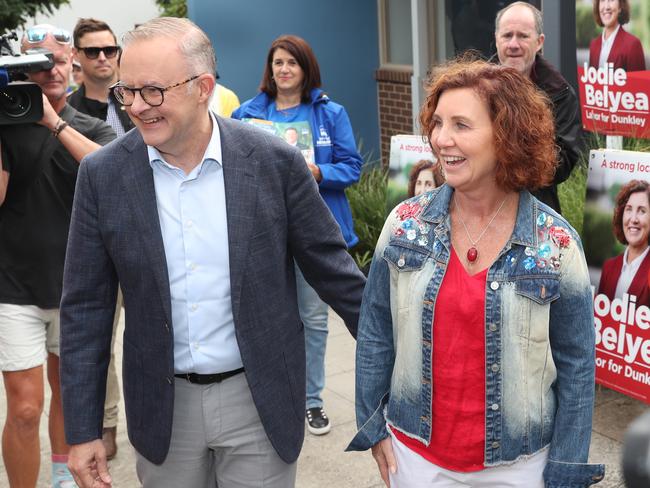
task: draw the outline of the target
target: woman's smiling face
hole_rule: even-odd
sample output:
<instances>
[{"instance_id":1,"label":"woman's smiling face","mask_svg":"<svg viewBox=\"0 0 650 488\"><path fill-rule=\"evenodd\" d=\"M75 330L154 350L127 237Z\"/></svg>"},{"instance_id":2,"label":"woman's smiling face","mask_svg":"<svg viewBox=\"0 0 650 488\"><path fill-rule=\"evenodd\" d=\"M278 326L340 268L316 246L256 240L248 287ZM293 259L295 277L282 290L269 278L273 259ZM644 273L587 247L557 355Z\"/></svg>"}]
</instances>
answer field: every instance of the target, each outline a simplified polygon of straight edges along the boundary
<instances>
[{"instance_id":1,"label":"woman's smiling face","mask_svg":"<svg viewBox=\"0 0 650 488\"><path fill-rule=\"evenodd\" d=\"M631 248L642 250L648 246L648 237L650 233L650 203L646 192L639 191L631 194L625 206L622 217L623 231L626 240Z\"/></svg>"}]
</instances>

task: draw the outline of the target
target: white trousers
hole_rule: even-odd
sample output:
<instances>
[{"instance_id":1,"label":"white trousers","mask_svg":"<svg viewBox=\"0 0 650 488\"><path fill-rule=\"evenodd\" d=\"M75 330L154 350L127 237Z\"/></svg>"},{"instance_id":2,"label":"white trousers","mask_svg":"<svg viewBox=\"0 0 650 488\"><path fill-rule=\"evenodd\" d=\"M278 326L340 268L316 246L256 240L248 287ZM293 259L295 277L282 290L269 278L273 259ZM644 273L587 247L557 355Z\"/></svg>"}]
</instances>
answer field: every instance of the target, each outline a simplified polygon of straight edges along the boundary
<instances>
[{"instance_id":1,"label":"white trousers","mask_svg":"<svg viewBox=\"0 0 650 488\"><path fill-rule=\"evenodd\" d=\"M488 488L544 488L543 473L547 460L548 450L541 451L528 458L518 461L513 464L487 468L480 471L466 473L453 471L442 468L430 462L410 449L397 439L391 431L392 445L397 465L397 473L389 475L390 481L390 488Z\"/></svg>"}]
</instances>

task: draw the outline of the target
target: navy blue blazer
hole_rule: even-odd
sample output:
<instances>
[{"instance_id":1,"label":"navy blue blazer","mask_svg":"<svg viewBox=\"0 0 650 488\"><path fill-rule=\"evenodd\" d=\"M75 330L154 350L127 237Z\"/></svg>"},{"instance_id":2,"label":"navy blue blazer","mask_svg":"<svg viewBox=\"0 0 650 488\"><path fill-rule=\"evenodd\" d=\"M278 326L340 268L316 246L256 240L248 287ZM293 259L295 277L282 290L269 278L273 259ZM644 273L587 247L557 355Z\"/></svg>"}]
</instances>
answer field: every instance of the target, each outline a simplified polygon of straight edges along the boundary
<instances>
[{"instance_id":1,"label":"navy blue blazer","mask_svg":"<svg viewBox=\"0 0 650 488\"><path fill-rule=\"evenodd\" d=\"M61 379L67 443L76 444L101 438L105 388L118 281L124 295L125 321L123 360L123 386L129 437L137 451L154 463L163 463L170 445L174 396L173 329L167 268L156 203L153 176L143 139L136 129L85 158L79 170L67 250L61 308ZM295 461L300 451L304 434L305 384L305 354L303 326L298 313L293 260L297 261L307 280L341 317L355 336L364 279L347 251L338 226L320 196L315 182L300 153L285 142L238 121L218 118L222 148L228 227L233 317L247 381L266 433L281 458L288 463Z\"/></svg>"}]
</instances>

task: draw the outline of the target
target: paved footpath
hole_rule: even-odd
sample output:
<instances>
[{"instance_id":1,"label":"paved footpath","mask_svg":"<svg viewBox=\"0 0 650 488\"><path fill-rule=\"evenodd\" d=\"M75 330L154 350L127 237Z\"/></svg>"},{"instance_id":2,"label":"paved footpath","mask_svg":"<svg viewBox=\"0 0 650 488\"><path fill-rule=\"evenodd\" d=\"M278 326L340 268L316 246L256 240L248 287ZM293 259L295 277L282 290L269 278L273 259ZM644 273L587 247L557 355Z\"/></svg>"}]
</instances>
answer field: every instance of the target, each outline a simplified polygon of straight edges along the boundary
<instances>
[{"instance_id":1,"label":"paved footpath","mask_svg":"<svg viewBox=\"0 0 650 488\"><path fill-rule=\"evenodd\" d=\"M381 488L383 484L369 453L344 453L345 447L356 431L354 416L354 341L337 316L331 313L326 366L326 388L323 394L327 413L333 424L332 430L328 435L317 437L307 433L298 465L297 488ZM594 419L590 461L608 464L605 480L596 486L604 488L624 487L620 467L620 457L623 435L628 424L639 415L649 409L644 404L609 390L598 387ZM127 439L123 403L120 409L120 424L118 428L118 456L109 464L115 488L130 488L139 486L134 467L134 452ZM48 488L50 480L50 451L47 433L47 418L44 414L40 429L41 437L42 462L38 488ZM0 392L0 425L4 424L6 412L5 392L3 387ZM117 331L116 350L118 354L118 375L121 375L121 331ZM8 487L4 464L0 459L0 487ZM49 392L46 401L46 407L49 400Z\"/></svg>"}]
</instances>

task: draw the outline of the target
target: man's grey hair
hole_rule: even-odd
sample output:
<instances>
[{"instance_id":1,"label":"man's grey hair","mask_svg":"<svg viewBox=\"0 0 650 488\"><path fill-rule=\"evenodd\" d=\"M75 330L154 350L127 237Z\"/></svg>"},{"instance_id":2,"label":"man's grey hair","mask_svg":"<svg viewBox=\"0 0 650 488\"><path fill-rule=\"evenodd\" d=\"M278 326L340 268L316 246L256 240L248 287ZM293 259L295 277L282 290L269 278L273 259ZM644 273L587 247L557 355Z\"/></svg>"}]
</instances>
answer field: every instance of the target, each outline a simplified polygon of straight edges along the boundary
<instances>
[{"instance_id":1,"label":"man's grey hair","mask_svg":"<svg viewBox=\"0 0 650 488\"><path fill-rule=\"evenodd\" d=\"M146 22L138 26L134 29L124 34L122 42L125 49L130 45L139 41L147 40L164 37L177 41L180 50L192 71L191 76L204 73L214 74L216 70L216 60L215 53L210 40L204 31L187 18L159 17Z\"/></svg>"},{"instance_id":2,"label":"man's grey hair","mask_svg":"<svg viewBox=\"0 0 650 488\"><path fill-rule=\"evenodd\" d=\"M505 12L512 8L516 6L523 6L528 8L532 13L534 17L535 27L536 32L539 37L543 34L543 17L541 11L534 6L529 3L522 1L517 1L500 10L497 14L495 20L495 33L498 33L499 29L499 25L502 17Z\"/></svg>"}]
</instances>

